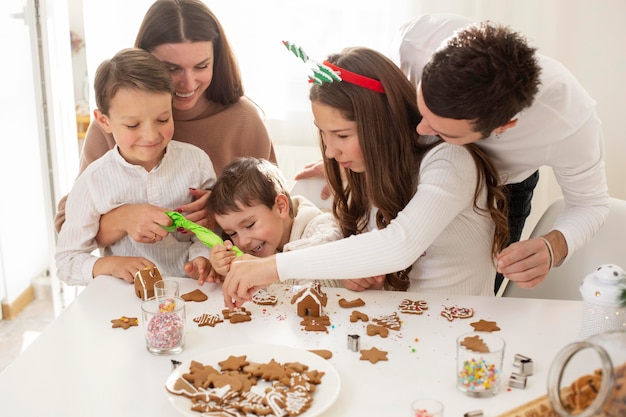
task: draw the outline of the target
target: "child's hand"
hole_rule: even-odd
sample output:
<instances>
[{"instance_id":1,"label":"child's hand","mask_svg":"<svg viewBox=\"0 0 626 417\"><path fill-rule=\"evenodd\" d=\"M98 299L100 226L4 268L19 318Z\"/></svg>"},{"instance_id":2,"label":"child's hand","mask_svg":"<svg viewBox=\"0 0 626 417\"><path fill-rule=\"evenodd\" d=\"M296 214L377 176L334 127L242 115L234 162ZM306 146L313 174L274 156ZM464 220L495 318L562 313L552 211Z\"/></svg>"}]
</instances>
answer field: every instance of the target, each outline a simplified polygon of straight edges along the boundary
<instances>
[{"instance_id":1,"label":"child's hand","mask_svg":"<svg viewBox=\"0 0 626 417\"><path fill-rule=\"evenodd\" d=\"M140 257L110 256L106 256L98 259L94 265L92 274L95 277L99 275L111 275L130 283L134 283L134 277L137 272L147 267L153 267L156 265L146 258Z\"/></svg>"},{"instance_id":2,"label":"child's hand","mask_svg":"<svg viewBox=\"0 0 626 417\"><path fill-rule=\"evenodd\" d=\"M375 277L355 279L349 279L343 280L344 286L347 289L354 291L375 290L382 290L384 286L385 275L375 276Z\"/></svg>"},{"instance_id":3,"label":"child's hand","mask_svg":"<svg viewBox=\"0 0 626 417\"><path fill-rule=\"evenodd\" d=\"M231 250L233 246L232 242L228 241L224 241L224 245L218 245L214 246L211 250L210 257L210 263L213 268L219 275L224 276L229 272L231 263L235 260L236 254Z\"/></svg>"},{"instance_id":4,"label":"child's hand","mask_svg":"<svg viewBox=\"0 0 626 417\"><path fill-rule=\"evenodd\" d=\"M209 261L206 257L200 256L188 262L184 266L184 270L187 275L192 278L197 280L199 285L201 285L206 281L209 276L211 272L211 266Z\"/></svg>"}]
</instances>

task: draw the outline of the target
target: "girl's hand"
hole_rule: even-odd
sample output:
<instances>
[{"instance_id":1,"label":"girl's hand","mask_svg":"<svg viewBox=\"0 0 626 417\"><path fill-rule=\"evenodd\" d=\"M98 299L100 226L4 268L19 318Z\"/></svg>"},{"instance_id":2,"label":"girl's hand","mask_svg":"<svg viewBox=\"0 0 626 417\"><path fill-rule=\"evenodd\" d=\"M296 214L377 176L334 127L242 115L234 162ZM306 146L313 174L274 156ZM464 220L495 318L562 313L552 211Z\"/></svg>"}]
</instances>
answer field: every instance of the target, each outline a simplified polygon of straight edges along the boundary
<instances>
[{"instance_id":1,"label":"girl's hand","mask_svg":"<svg viewBox=\"0 0 626 417\"><path fill-rule=\"evenodd\" d=\"M343 280L345 288L353 291L376 290L382 290L384 287L385 276L383 275L368 278L350 279Z\"/></svg>"}]
</instances>

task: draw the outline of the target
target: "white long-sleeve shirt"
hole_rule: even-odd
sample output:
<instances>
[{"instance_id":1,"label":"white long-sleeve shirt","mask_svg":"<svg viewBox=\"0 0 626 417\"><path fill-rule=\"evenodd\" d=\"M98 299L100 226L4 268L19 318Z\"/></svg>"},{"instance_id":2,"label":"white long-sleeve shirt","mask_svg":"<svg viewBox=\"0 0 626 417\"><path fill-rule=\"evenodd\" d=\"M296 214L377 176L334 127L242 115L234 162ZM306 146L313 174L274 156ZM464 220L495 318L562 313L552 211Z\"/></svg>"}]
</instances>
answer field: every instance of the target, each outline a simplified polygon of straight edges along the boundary
<instances>
[{"instance_id":1,"label":"white long-sleeve shirt","mask_svg":"<svg viewBox=\"0 0 626 417\"><path fill-rule=\"evenodd\" d=\"M92 163L77 179L67 199L66 208L66 220L58 236L56 259L59 278L70 285L86 285L93 280L93 267L98 257L91 254L98 248L95 238L99 228L100 217L121 205L146 203L171 210L193 201L188 188L208 189L214 185L216 178L212 163L205 152L193 145L176 141L171 141L161 162L149 172L140 166L129 164L119 153L117 146ZM183 269L184 263L199 256L209 257L209 248L190 234L174 232L169 234L161 241L149 244L139 243L127 236L110 246L100 250L101 256L129 256L144 257L155 263L164 276L186 276Z\"/></svg>"},{"instance_id":2,"label":"white long-sleeve shirt","mask_svg":"<svg viewBox=\"0 0 626 417\"><path fill-rule=\"evenodd\" d=\"M493 136L477 142L490 156L505 183L514 184L522 181L542 166L551 166L564 198L567 207L553 225L553 229L558 230L563 234L568 246L567 259L596 233L604 223L609 212L608 188L606 180L604 156L604 143L601 122L597 115L595 102L566 67L553 59L537 53L541 70L539 90L531 106L514 117L519 120L515 127L508 129L497 138ZM434 14L421 16L403 25L394 43L394 49L398 51L397 62L413 82L419 82L422 69L434 52L458 29L466 26L473 21L463 16L448 14Z\"/></svg>"},{"instance_id":3,"label":"white long-sleeve shirt","mask_svg":"<svg viewBox=\"0 0 626 417\"><path fill-rule=\"evenodd\" d=\"M344 279L370 277L403 270L412 264L410 291L431 292L450 294L493 295L495 269L491 256L491 246L493 239L494 225L489 215L475 210L473 205L477 176L477 168L473 159L465 147L442 143L428 152L421 163L417 192L406 206L385 229L377 229L374 215L369 219L368 232L337 241L308 248L277 254L276 261L280 279ZM479 206L485 207L486 192L483 186L479 200Z\"/></svg>"}]
</instances>

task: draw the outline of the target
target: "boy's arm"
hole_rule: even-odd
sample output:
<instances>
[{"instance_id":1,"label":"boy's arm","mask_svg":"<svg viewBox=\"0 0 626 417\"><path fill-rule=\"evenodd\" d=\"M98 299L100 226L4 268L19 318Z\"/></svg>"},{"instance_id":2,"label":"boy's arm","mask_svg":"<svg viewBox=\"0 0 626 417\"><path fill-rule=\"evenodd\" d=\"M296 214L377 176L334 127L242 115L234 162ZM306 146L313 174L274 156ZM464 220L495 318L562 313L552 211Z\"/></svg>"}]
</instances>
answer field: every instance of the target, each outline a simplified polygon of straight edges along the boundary
<instances>
[{"instance_id":1,"label":"boy's arm","mask_svg":"<svg viewBox=\"0 0 626 417\"><path fill-rule=\"evenodd\" d=\"M156 264L145 258L139 257L113 256L99 257L94 264L92 273L93 277L100 275L111 275L130 283L134 283L134 276L136 272L147 267L154 267Z\"/></svg>"}]
</instances>

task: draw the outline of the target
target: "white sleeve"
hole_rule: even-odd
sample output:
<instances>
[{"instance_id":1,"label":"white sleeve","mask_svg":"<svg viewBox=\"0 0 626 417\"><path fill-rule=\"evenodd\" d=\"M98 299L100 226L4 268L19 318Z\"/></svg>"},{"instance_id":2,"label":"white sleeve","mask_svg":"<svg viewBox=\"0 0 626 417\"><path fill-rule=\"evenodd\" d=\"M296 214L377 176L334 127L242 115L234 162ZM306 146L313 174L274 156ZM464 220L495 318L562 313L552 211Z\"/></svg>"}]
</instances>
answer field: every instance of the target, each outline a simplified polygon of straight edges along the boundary
<instances>
[{"instance_id":1,"label":"white sleeve","mask_svg":"<svg viewBox=\"0 0 626 417\"><path fill-rule=\"evenodd\" d=\"M473 204L474 195L477 179L477 170L473 159L465 147L443 143L428 152L421 163L418 190L408 204L386 228L365 233L318 246L277 254L276 259L278 273L281 280L294 279L343 279L369 277L402 270L413 264L455 217L469 204Z\"/></svg>"},{"instance_id":2,"label":"white sleeve","mask_svg":"<svg viewBox=\"0 0 626 417\"><path fill-rule=\"evenodd\" d=\"M66 206L66 220L59 232L55 257L57 266L57 276L68 285L87 285L93 280L93 267L98 257L90 254L98 248L95 238L99 228L100 214L97 210L90 189L83 173L76 181L67 199Z\"/></svg>"}]
</instances>

